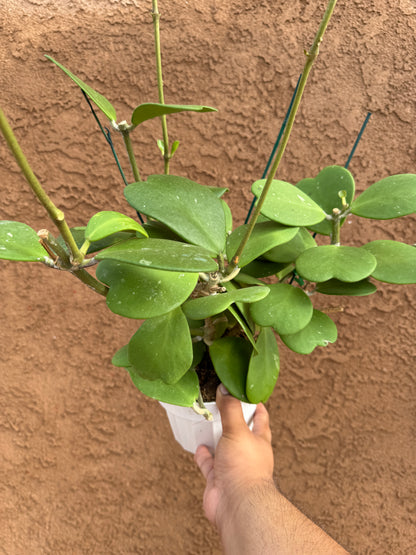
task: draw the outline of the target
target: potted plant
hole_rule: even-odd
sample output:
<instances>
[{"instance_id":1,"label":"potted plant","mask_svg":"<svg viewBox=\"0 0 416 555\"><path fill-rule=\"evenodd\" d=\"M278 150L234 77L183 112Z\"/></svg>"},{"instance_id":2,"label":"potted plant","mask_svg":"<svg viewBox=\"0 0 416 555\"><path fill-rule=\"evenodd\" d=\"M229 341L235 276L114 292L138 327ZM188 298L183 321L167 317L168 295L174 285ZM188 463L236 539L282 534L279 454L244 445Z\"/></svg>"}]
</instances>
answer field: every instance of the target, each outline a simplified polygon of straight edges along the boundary
<instances>
[{"instance_id":1,"label":"potted plant","mask_svg":"<svg viewBox=\"0 0 416 555\"><path fill-rule=\"evenodd\" d=\"M160 103L141 104L133 112L129 122L117 122L116 111L109 101L56 61L49 58L69 76L110 122L113 129L120 134L128 154L134 179L124 190L125 199L139 213L136 220L114 211L99 211L81 228L70 228L61 212L48 197L29 166L4 115L0 113L1 130L27 180L59 231L57 238L46 229L37 233L23 222L0 221L0 259L39 262L51 268L69 272L105 298L109 309L118 315L144 321L127 344L114 355L113 364L127 369L136 387L145 394L162 402L167 409L178 406L196 415L198 429L215 411L209 404L220 380L233 395L248 405L248 421L256 403L266 401L272 392L279 373L278 339L295 352L307 354L336 340L338 330L329 316L313 308L314 294L365 296L376 292L376 281L392 283L416 283L416 251L414 246L390 240L377 240L357 248L341 244L341 229L347 217L353 216L383 220L406 216L416 211L416 175L406 174L384 177L356 198L353 175L341 166L329 166L293 185L277 179L276 174L287 144L301 98L320 43L337 1L330 1L311 49L306 54L306 62L281 141L267 177L251 185L257 204L248 223L234 229L231 212L225 200L226 189L205 187L184 177L169 175L169 162L179 146L177 141L169 145L166 116L181 112L213 112L213 108L197 105L169 105L164 102L159 33L159 12L153 0L153 13ZM132 146L132 134L145 120L162 117L163 140L158 142L165 164L165 175L151 175L142 180ZM211 435L212 447L221 431L217 424ZM209 442L205 436L198 441ZM186 446L191 451L196 444Z\"/></svg>"}]
</instances>

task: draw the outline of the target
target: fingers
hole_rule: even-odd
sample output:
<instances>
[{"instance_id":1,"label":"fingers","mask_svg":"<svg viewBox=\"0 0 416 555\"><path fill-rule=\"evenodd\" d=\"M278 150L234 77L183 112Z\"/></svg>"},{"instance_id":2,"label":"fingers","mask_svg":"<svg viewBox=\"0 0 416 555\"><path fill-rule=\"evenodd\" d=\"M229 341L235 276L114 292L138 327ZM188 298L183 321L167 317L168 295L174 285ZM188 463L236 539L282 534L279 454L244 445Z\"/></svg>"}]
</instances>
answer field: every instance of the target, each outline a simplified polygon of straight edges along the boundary
<instances>
[{"instance_id":1,"label":"fingers","mask_svg":"<svg viewBox=\"0 0 416 555\"><path fill-rule=\"evenodd\" d=\"M247 426L245 422L240 401L230 395L222 384L217 389L216 400L221 416L223 432L224 435L233 435L247 429Z\"/></svg>"},{"instance_id":2,"label":"fingers","mask_svg":"<svg viewBox=\"0 0 416 555\"><path fill-rule=\"evenodd\" d=\"M269 443L271 443L271 432L269 422L269 415L267 410L263 404L259 403L256 410L253 421L253 433L257 436L261 437Z\"/></svg>"},{"instance_id":3,"label":"fingers","mask_svg":"<svg viewBox=\"0 0 416 555\"><path fill-rule=\"evenodd\" d=\"M195 454L194 459L205 479L207 479L214 465L214 461L213 457L208 449L205 445L200 445L197 449Z\"/></svg>"}]
</instances>

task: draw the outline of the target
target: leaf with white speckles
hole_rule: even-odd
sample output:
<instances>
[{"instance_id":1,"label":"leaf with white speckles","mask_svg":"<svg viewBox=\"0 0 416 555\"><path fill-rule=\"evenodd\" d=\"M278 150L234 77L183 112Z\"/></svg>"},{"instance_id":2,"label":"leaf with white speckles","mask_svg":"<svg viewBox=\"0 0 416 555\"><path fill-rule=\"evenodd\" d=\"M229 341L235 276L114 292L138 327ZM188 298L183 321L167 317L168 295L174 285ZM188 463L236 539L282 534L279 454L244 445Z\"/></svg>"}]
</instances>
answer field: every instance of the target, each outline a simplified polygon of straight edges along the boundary
<instances>
[{"instance_id":1,"label":"leaf with white speckles","mask_svg":"<svg viewBox=\"0 0 416 555\"><path fill-rule=\"evenodd\" d=\"M367 218L385 220L404 216L416 212L416 174L400 174L387 177L373 184L360 195L356 199L352 204L351 211L355 215Z\"/></svg>"},{"instance_id":2,"label":"leaf with white speckles","mask_svg":"<svg viewBox=\"0 0 416 555\"><path fill-rule=\"evenodd\" d=\"M110 287L106 299L107 305L114 313L131 318L152 318L168 312L181 305L191 294L198 280L198 273L183 273L159 270L108 260L99 263L96 273L98 279Z\"/></svg>"},{"instance_id":3,"label":"leaf with white speckles","mask_svg":"<svg viewBox=\"0 0 416 555\"><path fill-rule=\"evenodd\" d=\"M278 180L273 180L261 210L261 213L270 219L285 225L294 226L307 226L319 223L325 218L325 212L306 193L289 183ZM259 198L266 182L264 179L255 182L252 186L252 191L255 196Z\"/></svg>"},{"instance_id":4,"label":"leaf with white speckles","mask_svg":"<svg viewBox=\"0 0 416 555\"><path fill-rule=\"evenodd\" d=\"M36 232L30 227L24 223L11 221L0 221L0 259L4 259L18 261L26 261L43 262L49 255L39 242L39 238Z\"/></svg>"}]
</instances>

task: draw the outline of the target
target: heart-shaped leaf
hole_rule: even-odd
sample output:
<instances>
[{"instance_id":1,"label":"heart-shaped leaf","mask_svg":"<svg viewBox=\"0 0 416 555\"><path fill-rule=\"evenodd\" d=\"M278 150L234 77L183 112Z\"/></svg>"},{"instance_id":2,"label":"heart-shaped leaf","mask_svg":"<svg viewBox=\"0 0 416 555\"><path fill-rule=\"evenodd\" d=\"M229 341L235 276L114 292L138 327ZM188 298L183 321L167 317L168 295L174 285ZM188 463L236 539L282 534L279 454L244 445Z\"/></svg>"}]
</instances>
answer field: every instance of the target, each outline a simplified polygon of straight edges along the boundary
<instances>
[{"instance_id":1,"label":"heart-shaped leaf","mask_svg":"<svg viewBox=\"0 0 416 555\"><path fill-rule=\"evenodd\" d=\"M98 279L110 287L106 299L107 304L111 311L126 317L139 319L155 317L169 312L180 305L189 297L196 285L198 278L198 273L182 273L151 269L113 261L107 260L99 263L96 273Z\"/></svg>"},{"instance_id":2,"label":"heart-shaped leaf","mask_svg":"<svg viewBox=\"0 0 416 555\"><path fill-rule=\"evenodd\" d=\"M280 334L289 334L298 332L306 326L312 318L313 308L312 304L307 294L302 290L289 284L279 283L268 285L270 292L265 299L250 305L250 312L255 322L259 325L265 327L271 326Z\"/></svg>"},{"instance_id":3,"label":"heart-shaped leaf","mask_svg":"<svg viewBox=\"0 0 416 555\"><path fill-rule=\"evenodd\" d=\"M46 55L45 57L52 62L57 66L79 86L104 114L110 121L116 121L116 112L114 108L110 102L102 95L94 90L93 88L88 85L62 65L50 56Z\"/></svg>"},{"instance_id":4,"label":"heart-shaped leaf","mask_svg":"<svg viewBox=\"0 0 416 555\"><path fill-rule=\"evenodd\" d=\"M369 252L361 248L355 247L331 245L325 245L306 250L300 255L296 261L296 270L301 277L313 282L322 282L334 278L347 282L354 282L359 281L371 275L377 264L376 258Z\"/></svg>"},{"instance_id":5,"label":"heart-shaped leaf","mask_svg":"<svg viewBox=\"0 0 416 555\"><path fill-rule=\"evenodd\" d=\"M302 227L292 239L286 243L275 247L264 254L264 257L268 260L275 262L284 263L294 262L299 255L305 250L316 246L316 242L307 230Z\"/></svg>"},{"instance_id":6,"label":"heart-shaped leaf","mask_svg":"<svg viewBox=\"0 0 416 555\"><path fill-rule=\"evenodd\" d=\"M367 279L360 281L348 283L335 279L332 279L325 282L318 283L316 289L317 292L328 295L363 296L372 294L377 291L377 287Z\"/></svg>"},{"instance_id":7,"label":"heart-shaped leaf","mask_svg":"<svg viewBox=\"0 0 416 555\"><path fill-rule=\"evenodd\" d=\"M128 357L128 344L120 348L114 355L112 359L112 364L117 367L130 368L132 367L131 363ZM191 368L195 368L201 361L206 351L206 345L201 341L192 344L193 352L193 358ZM188 319L188 326L191 327L190 322ZM154 380L150 380L149 383L154 383ZM200 323L203 325L203 322ZM145 380L146 382L149 380Z\"/></svg>"},{"instance_id":8,"label":"heart-shaped leaf","mask_svg":"<svg viewBox=\"0 0 416 555\"><path fill-rule=\"evenodd\" d=\"M47 252L40 243L38 235L32 228L25 224L20 222L10 221L0 221L0 259L4 259L18 261L25 261L42 262L50 257Z\"/></svg>"},{"instance_id":9,"label":"heart-shaped leaf","mask_svg":"<svg viewBox=\"0 0 416 555\"><path fill-rule=\"evenodd\" d=\"M337 329L335 324L326 314L314 309L312 318L308 325L300 331L291 335L282 335L280 336L283 342L293 351L302 354L309 354L318 346L325 346L336 341L337 337Z\"/></svg>"},{"instance_id":10,"label":"heart-shaped leaf","mask_svg":"<svg viewBox=\"0 0 416 555\"><path fill-rule=\"evenodd\" d=\"M182 112L217 112L217 109L208 106L192 105L171 105L156 103L145 103L138 106L133 112L131 120L132 124L136 126L150 119L166 115Z\"/></svg>"},{"instance_id":11,"label":"heart-shaped leaf","mask_svg":"<svg viewBox=\"0 0 416 555\"><path fill-rule=\"evenodd\" d=\"M302 191L289 183L278 180L273 180L270 188L262 208L260 212L270 219L285 225L294 226L309 226L321 222L325 217L325 212L310 198ZM266 182L264 179L255 182L252 186L252 191L255 196L259 198Z\"/></svg>"},{"instance_id":12,"label":"heart-shaped leaf","mask_svg":"<svg viewBox=\"0 0 416 555\"><path fill-rule=\"evenodd\" d=\"M387 177L375 183L369 187L360 195L356 199L352 204L351 211L355 215L367 218L385 220L404 216L416 212L416 174L400 174Z\"/></svg>"},{"instance_id":13,"label":"heart-shaped leaf","mask_svg":"<svg viewBox=\"0 0 416 555\"><path fill-rule=\"evenodd\" d=\"M136 388L148 397L167 403L178 406L191 407L198 396L199 392L199 387L198 376L194 370L188 370L182 378L177 382L173 384L167 384L161 380L147 380L141 377L134 367L128 367L127 369Z\"/></svg>"},{"instance_id":14,"label":"heart-shaped leaf","mask_svg":"<svg viewBox=\"0 0 416 555\"><path fill-rule=\"evenodd\" d=\"M124 231L134 231L147 237L147 233L140 224L131 218L120 213L112 211L103 211L95 214L89 221L85 230L85 239L91 242L98 241L116 233Z\"/></svg>"},{"instance_id":15,"label":"heart-shaped leaf","mask_svg":"<svg viewBox=\"0 0 416 555\"><path fill-rule=\"evenodd\" d=\"M250 344L242 338L232 337L224 337L213 342L209 349L210 356L216 373L220 380L232 395L241 401L248 402L246 394L246 384L249 361L252 351Z\"/></svg>"},{"instance_id":16,"label":"heart-shaped leaf","mask_svg":"<svg viewBox=\"0 0 416 555\"><path fill-rule=\"evenodd\" d=\"M238 262L238 267L244 267L267 251L276 246L290 241L297 233L300 228L294 227L288 227L272 221L267 221L256 224ZM226 247L228 260L232 260L238 248L248 229L248 223L235 229L227 238L227 245Z\"/></svg>"},{"instance_id":17,"label":"heart-shaped leaf","mask_svg":"<svg viewBox=\"0 0 416 555\"><path fill-rule=\"evenodd\" d=\"M211 258L210 254L206 249L185 243L161 239L150 239L144 240L135 238L113 246L99 253L96 257L99 260L115 260L135 265L172 271L193 272L214 272L218 270L218 264Z\"/></svg>"},{"instance_id":18,"label":"heart-shaped leaf","mask_svg":"<svg viewBox=\"0 0 416 555\"><path fill-rule=\"evenodd\" d=\"M267 296L269 292L269 288L264 286L262 287L255 286L246 288L238 289L230 292L207 296L189 300L183 306L183 310L187 317L195 320L204 319L222 312L228 308L233 302L243 302L252 303L260 300Z\"/></svg>"},{"instance_id":19,"label":"heart-shaped leaf","mask_svg":"<svg viewBox=\"0 0 416 555\"><path fill-rule=\"evenodd\" d=\"M377 265L375 269L372 273L372 277L380 281L396 284L412 284L416 283L416 247L400 242L389 240L377 240L364 245L362 248L374 255L377 261Z\"/></svg>"},{"instance_id":20,"label":"heart-shaped leaf","mask_svg":"<svg viewBox=\"0 0 416 555\"><path fill-rule=\"evenodd\" d=\"M340 210L344 209L339 192L345 192L345 201L349 206L352 203L355 191L355 183L352 175L346 168L335 165L324 168L315 178L306 178L297 183L296 186L303 191L312 199L328 214L332 214L333 209L336 208ZM329 236L332 232L332 226L329 220L324 220L317 224L308 226L312 231ZM345 218L343 218L341 224L344 222Z\"/></svg>"},{"instance_id":21,"label":"heart-shaped leaf","mask_svg":"<svg viewBox=\"0 0 416 555\"><path fill-rule=\"evenodd\" d=\"M156 400L180 406L192 406L199 393L199 383L197 373L193 370L188 370L182 378L174 384L169 385L159 379L155 380L147 380L141 377L137 371L131 364L128 358L128 345L125 345L114 354L112 361L112 365L127 369L135 386L145 395ZM195 348L194 350L194 360L195 358ZM193 360L192 366L195 365Z\"/></svg>"},{"instance_id":22,"label":"heart-shaped leaf","mask_svg":"<svg viewBox=\"0 0 416 555\"><path fill-rule=\"evenodd\" d=\"M279 354L277 342L272 328L269 327L261 329L256 342L257 352L253 350L250 360L249 365L246 383L246 394L250 403L256 404L267 401L274 389L279 373Z\"/></svg>"},{"instance_id":23,"label":"heart-shaped leaf","mask_svg":"<svg viewBox=\"0 0 416 555\"><path fill-rule=\"evenodd\" d=\"M128 348L128 358L131 364L142 378L149 380L160 379L168 384L173 384L179 381L190 368L193 358L192 342L187 320L180 307L166 314L146 320L130 340Z\"/></svg>"},{"instance_id":24,"label":"heart-shaped leaf","mask_svg":"<svg viewBox=\"0 0 416 555\"><path fill-rule=\"evenodd\" d=\"M155 175L149 177L146 182L134 183L127 186L124 191L126 199L136 210L165 224L188 242L204 247L215 255L225 250L226 229L225 216L222 201L206 187L182 177L166 175Z\"/></svg>"}]
</instances>

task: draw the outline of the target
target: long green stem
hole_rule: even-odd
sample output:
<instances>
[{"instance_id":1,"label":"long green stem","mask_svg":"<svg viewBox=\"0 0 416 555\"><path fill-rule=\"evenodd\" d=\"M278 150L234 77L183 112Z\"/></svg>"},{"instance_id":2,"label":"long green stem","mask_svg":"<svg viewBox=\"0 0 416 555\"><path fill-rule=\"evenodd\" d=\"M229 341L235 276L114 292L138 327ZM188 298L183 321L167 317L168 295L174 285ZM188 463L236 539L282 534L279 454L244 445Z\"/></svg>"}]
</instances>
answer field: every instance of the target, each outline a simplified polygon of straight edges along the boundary
<instances>
[{"instance_id":1,"label":"long green stem","mask_svg":"<svg viewBox=\"0 0 416 555\"><path fill-rule=\"evenodd\" d=\"M129 159L135 182L140 182L141 180L140 174L134 154L133 148L130 136L130 130L126 124L125 128L122 124L123 122L119 124L119 129L122 134L123 139Z\"/></svg>"},{"instance_id":2,"label":"long green stem","mask_svg":"<svg viewBox=\"0 0 416 555\"><path fill-rule=\"evenodd\" d=\"M158 10L158 5L157 0L152 0L152 15L154 28L155 50L157 75L158 91L160 105L164 103L163 79L162 70L161 52L160 39L160 28L159 24L160 18L160 14ZM169 142L166 115L161 116L164 148L164 171L166 175L169 174L169 165L170 161Z\"/></svg>"},{"instance_id":3,"label":"long green stem","mask_svg":"<svg viewBox=\"0 0 416 555\"><path fill-rule=\"evenodd\" d=\"M33 172L12 130L4 113L0 107L0 129L13 155L23 174L37 198L47 211L51 219L58 229L71 252L72 258L75 263L81 263L83 258L73 237L69 227L66 222L64 217L64 213L56 207L44 190Z\"/></svg>"},{"instance_id":4,"label":"long green stem","mask_svg":"<svg viewBox=\"0 0 416 555\"><path fill-rule=\"evenodd\" d=\"M328 25L336 4L337 0L329 0L326 10L310 51L304 53L307 59L304 68L288 119L284 134L274 161L267 178L263 190L251 219L248 225L248 229L239 246L231 262L229 269L230 271L238 264L241 254L251 235L272 182L275 176L286 148L307 81L309 74L316 59L319 53L319 46L322 41L325 31Z\"/></svg>"}]
</instances>

